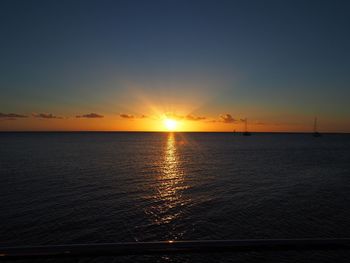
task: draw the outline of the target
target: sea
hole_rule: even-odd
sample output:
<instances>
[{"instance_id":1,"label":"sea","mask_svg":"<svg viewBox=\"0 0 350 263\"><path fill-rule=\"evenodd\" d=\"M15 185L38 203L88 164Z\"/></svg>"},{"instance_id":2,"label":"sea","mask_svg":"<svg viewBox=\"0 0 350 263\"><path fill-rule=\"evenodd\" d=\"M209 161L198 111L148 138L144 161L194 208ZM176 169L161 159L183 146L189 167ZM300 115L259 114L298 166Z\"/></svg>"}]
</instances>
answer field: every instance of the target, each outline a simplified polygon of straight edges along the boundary
<instances>
[{"instance_id":1,"label":"sea","mask_svg":"<svg viewBox=\"0 0 350 263\"><path fill-rule=\"evenodd\" d=\"M264 133L254 133L250 136L242 136L238 133L94 132L2 132L0 136L0 246L76 244L178 240L276 239L295 238L350 238L350 134L325 134L317 139L310 134ZM175 255L151 255L53 260L36 260L32 262L350 262L350 249L339 250L261 251Z\"/></svg>"}]
</instances>

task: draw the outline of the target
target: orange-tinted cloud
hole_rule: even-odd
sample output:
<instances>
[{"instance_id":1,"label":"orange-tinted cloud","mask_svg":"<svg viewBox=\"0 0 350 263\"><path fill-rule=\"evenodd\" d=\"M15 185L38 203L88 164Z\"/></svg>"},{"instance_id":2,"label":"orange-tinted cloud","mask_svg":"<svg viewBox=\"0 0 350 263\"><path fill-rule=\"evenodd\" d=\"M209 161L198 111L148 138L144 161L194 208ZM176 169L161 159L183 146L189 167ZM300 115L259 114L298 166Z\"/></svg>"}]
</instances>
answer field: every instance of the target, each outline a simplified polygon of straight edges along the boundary
<instances>
[{"instance_id":1,"label":"orange-tinted cloud","mask_svg":"<svg viewBox=\"0 0 350 263\"><path fill-rule=\"evenodd\" d=\"M184 116L175 114L173 113L167 113L164 115L168 118L179 120L185 119L184 118Z\"/></svg>"},{"instance_id":2,"label":"orange-tinted cloud","mask_svg":"<svg viewBox=\"0 0 350 263\"><path fill-rule=\"evenodd\" d=\"M63 117L54 115L50 113L37 113L39 114L33 113L32 116L36 118L52 119L63 119Z\"/></svg>"},{"instance_id":3,"label":"orange-tinted cloud","mask_svg":"<svg viewBox=\"0 0 350 263\"><path fill-rule=\"evenodd\" d=\"M120 117L127 119L133 119L136 117L134 115L124 114L120 114Z\"/></svg>"},{"instance_id":4,"label":"orange-tinted cloud","mask_svg":"<svg viewBox=\"0 0 350 263\"><path fill-rule=\"evenodd\" d=\"M88 113L90 114L78 115L77 114L76 118L102 118L105 116L95 113Z\"/></svg>"},{"instance_id":5,"label":"orange-tinted cloud","mask_svg":"<svg viewBox=\"0 0 350 263\"><path fill-rule=\"evenodd\" d=\"M29 116L23 115L12 113L4 114L6 113L0 113L0 118L8 119L9 120L13 120L17 118L26 118Z\"/></svg>"},{"instance_id":6,"label":"orange-tinted cloud","mask_svg":"<svg viewBox=\"0 0 350 263\"><path fill-rule=\"evenodd\" d=\"M236 121L231 115L226 113L227 114L220 115L220 121L226 123L234 123Z\"/></svg>"},{"instance_id":7,"label":"orange-tinted cloud","mask_svg":"<svg viewBox=\"0 0 350 263\"><path fill-rule=\"evenodd\" d=\"M185 119L183 120L194 121L198 121L207 119L207 117L201 116L197 116L190 114L186 115L186 116L174 114L175 113L167 113L165 114L167 118L170 118L178 120L182 120Z\"/></svg>"},{"instance_id":8,"label":"orange-tinted cloud","mask_svg":"<svg viewBox=\"0 0 350 263\"><path fill-rule=\"evenodd\" d=\"M206 117L202 116L195 116L190 114L186 116L185 119L187 120L194 121L198 121L207 119Z\"/></svg>"}]
</instances>

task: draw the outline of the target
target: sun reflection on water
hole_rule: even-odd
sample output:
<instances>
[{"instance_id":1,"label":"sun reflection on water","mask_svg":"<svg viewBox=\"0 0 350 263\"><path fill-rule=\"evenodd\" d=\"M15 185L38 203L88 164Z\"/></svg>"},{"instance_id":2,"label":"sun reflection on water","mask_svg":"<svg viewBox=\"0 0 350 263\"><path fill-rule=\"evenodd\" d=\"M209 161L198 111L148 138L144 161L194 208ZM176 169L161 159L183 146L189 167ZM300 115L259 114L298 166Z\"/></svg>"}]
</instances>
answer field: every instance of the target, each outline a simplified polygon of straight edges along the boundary
<instances>
[{"instance_id":1,"label":"sun reflection on water","mask_svg":"<svg viewBox=\"0 0 350 263\"><path fill-rule=\"evenodd\" d=\"M163 154L157 179L157 183L154 189L155 193L153 197L154 202L152 206L147 208L146 214L151 215L152 220L155 225L169 227L167 234L167 237L174 239L178 239L182 234L180 230L175 231L178 221L184 213L184 207L191 201L183 196L183 191L188 188L185 180L184 171L182 166L175 134L170 132L167 136Z\"/></svg>"}]
</instances>

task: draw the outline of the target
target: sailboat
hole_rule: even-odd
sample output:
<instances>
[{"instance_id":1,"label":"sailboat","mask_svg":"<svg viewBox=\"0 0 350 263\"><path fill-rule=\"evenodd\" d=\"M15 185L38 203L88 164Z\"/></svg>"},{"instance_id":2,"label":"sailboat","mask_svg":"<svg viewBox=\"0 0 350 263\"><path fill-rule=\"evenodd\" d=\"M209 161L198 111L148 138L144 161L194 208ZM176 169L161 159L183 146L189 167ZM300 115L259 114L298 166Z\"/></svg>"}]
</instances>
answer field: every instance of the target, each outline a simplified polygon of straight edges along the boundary
<instances>
[{"instance_id":1,"label":"sailboat","mask_svg":"<svg viewBox=\"0 0 350 263\"><path fill-rule=\"evenodd\" d=\"M249 136L252 134L248 131L247 127L248 123L247 125L248 121L246 117L243 121L244 121L244 132L241 134L244 136Z\"/></svg>"},{"instance_id":2,"label":"sailboat","mask_svg":"<svg viewBox=\"0 0 350 263\"><path fill-rule=\"evenodd\" d=\"M320 137L321 135L322 134L317 131L317 117L315 117L314 122L314 129L313 136L316 137Z\"/></svg>"}]
</instances>

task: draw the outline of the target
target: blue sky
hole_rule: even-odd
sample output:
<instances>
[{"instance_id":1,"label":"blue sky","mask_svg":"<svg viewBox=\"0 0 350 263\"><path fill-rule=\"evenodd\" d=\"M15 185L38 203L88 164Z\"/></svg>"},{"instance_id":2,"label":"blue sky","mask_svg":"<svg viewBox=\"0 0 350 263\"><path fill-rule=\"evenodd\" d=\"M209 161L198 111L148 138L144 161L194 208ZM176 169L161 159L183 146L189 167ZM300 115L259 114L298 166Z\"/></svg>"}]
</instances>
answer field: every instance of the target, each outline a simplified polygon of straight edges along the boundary
<instances>
[{"instance_id":1,"label":"blue sky","mask_svg":"<svg viewBox=\"0 0 350 263\"><path fill-rule=\"evenodd\" d=\"M350 109L348 105L350 72L350 1L183 1L179 0L145 1L10 1L0 2L0 92L0 112L29 114L33 112L52 112L63 115L73 115L82 112L97 112L111 115L123 112L150 113L145 104L143 110L139 97L173 110L182 107L198 114L214 115L229 113L238 118L248 114L250 118L285 122L289 117L294 124L302 116L310 117L316 115L330 125L336 125L340 131L349 130Z\"/></svg>"}]
</instances>

